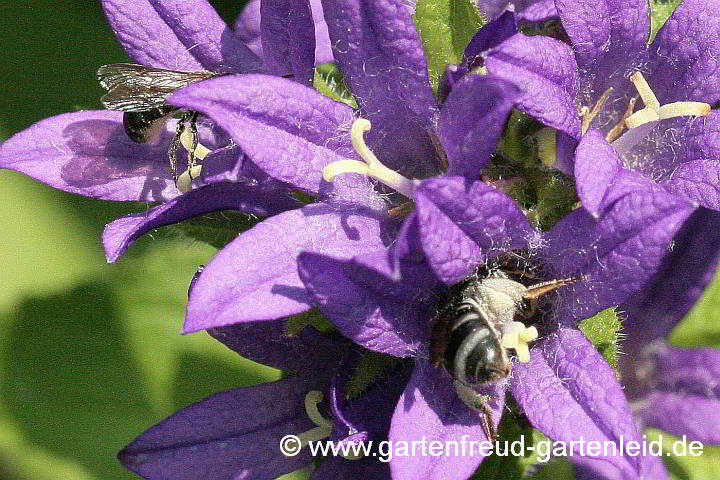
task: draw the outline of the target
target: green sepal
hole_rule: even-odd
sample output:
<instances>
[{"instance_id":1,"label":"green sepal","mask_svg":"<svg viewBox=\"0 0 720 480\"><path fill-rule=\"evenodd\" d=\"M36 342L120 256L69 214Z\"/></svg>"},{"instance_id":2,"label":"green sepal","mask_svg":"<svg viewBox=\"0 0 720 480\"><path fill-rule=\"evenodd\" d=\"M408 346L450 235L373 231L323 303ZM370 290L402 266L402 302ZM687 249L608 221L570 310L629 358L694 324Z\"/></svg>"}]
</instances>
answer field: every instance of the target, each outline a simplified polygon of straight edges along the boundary
<instances>
[{"instance_id":1,"label":"green sepal","mask_svg":"<svg viewBox=\"0 0 720 480\"><path fill-rule=\"evenodd\" d=\"M229 210L225 210L194 217L172 226L172 230L183 236L206 243L218 249L222 248L236 238L239 233L247 230L262 220L263 218L241 212Z\"/></svg>"},{"instance_id":2,"label":"green sepal","mask_svg":"<svg viewBox=\"0 0 720 480\"><path fill-rule=\"evenodd\" d=\"M470 0L419 0L416 5L416 9L413 19L423 43L428 64L429 76L433 91L437 94L441 79L447 65L452 64L458 64L462 62L464 50L473 36L487 21L473 5Z\"/></svg>"},{"instance_id":3,"label":"green sepal","mask_svg":"<svg viewBox=\"0 0 720 480\"><path fill-rule=\"evenodd\" d=\"M313 87L319 92L337 101L345 103L353 108L357 108L358 104L344 80L343 76L336 64L332 63L327 63L316 66L313 81Z\"/></svg>"},{"instance_id":4,"label":"green sepal","mask_svg":"<svg viewBox=\"0 0 720 480\"><path fill-rule=\"evenodd\" d=\"M650 4L651 18L651 34L650 39L653 41L657 33L674 11L677 6L683 1L681 0L651 0Z\"/></svg>"},{"instance_id":5,"label":"green sepal","mask_svg":"<svg viewBox=\"0 0 720 480\"><path fill-rule=\"evenodd\" d=\"M286 319L285 330L286 335L291 336L298 335L306 326L311 326L322 332L328 332L334 329L333 325L316 307L307 311L291 316Z\"/></svg>"},{"instance_id":6,"label":"green sepal","mask_svg":"<svg viewBox=\"0 0 720 480\"><path fill-rule=\"evenodd\" d=\"M619 343L621 339L622 319L617 313L615 307L611 307L591 317L580 322L579 328L615 370L617 367L617 358L619 347Z\"/></svg>"},{"instance_id":7,"label":"green sepal","mask_svg":"<svg viewBox=\"0 0 720 480\"><path fill-rule=\"evenodd\" d=\"M359 396L371 385L378 382L402 360L400 358L376 352L368 351L359 361L346 385L346 395L349 400Z\"/></svg>"}]
</instances>

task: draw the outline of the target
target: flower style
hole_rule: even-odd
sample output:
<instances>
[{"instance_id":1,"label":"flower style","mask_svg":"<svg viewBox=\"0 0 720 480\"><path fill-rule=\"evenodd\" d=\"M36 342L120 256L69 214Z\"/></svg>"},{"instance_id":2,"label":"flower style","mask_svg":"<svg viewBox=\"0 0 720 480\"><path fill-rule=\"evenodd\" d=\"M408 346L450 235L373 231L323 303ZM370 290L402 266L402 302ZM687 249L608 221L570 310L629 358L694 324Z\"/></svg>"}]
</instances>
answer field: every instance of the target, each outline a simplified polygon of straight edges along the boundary
<instances>
[{"instance_id":1,"label":"flower style","mask_svg":"<svg viewBox=\"0 0 720 480\"><path fill-rule=\"evenodd\" d=\"M233 209L264 217L299 207L299 203L291 198L289 186L269 177L254 166L241 150L233 146L228 136L206 121L199 122L200 139L212 152L204 163L203 174L192 183L196 190L184 195L179 193L168 169L167 148L176 127L171 122L157 145L141 145L130 141L123 127L123 113L114 111L96 110L68 113L43 120L6 141L0 149L0 167L21 171L58 189L105 200L163 202L159 206L140 214L128 216L108 226L104 238L108 261L115 261L135 239L151 229L215 210ZM277 75L292 74L295 81L308 84L312 81L315 47L315 31L308 1L303 5L276 0L265 1L262 41L266 46L263 57L256 56L242 41L243 32L233 32L206 1L189 2L158 0L136 0L131 2L104 0L103 5L108 19L120 42L134 61L147 66L184 71L206 70L223 74L261 72Z\"/></svg>"},{"instance_id":2,"label":"flower style","mask_svg":"<svg viewBox=\"0 0 720 480\"><path fill-rule=\"evenodd\" d=\"M152 479L240 478L273 478L309 465L312 460L307 443L327 440L353 442L384 439L387 435L391 410L410 374L407 365L397 365L382 382L371 386L351 400L346 399L345 384L352 373L353 362L361 355L360 349L337 336L323 334L308 326L298 334L289 335L284 321L240 325L210 331L213 336L244 357L295 373L279 381L221 392L181 410L141 435L119 453L119 459L126 467L145 478ZM388 465L372 457L350 461L340 457L327 459L313 474L313 479L355 478L357 474L374 478L389 478ZM295 451L296 455L284 455L280 449L281 438L294 434L302 446ZM330 407L332 420L318 409L321 403ZM288 451L300 446L296 443L287 443Z\"/></svg>"}]
</instances>

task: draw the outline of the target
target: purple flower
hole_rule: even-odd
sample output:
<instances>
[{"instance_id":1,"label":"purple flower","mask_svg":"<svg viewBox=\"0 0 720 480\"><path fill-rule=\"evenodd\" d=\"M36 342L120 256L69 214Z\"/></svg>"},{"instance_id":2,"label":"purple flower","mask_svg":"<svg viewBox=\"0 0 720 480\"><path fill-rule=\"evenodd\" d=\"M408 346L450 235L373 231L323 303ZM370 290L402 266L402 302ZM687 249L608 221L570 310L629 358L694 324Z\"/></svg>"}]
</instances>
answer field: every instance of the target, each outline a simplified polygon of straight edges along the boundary
<instances>
[{"instance_id":1,"label":"purple flower","mask_svg":"<svg viewBox=\"0 0 720 480\"><path fill-rule=\"evenodd\" d=\"M117 259L134 240L151 229L215 210L232 209L260 216L270 216L301 206L289 196L293 191L288 185L269 177L255 166L240 149L233 146L229 137L211 122L202 119L198 125L200 142L211 151L204 162L202 174L193 184L197 191L181 196L168 169L168 147L175 130L174 122L170 121L157 144L136 144L125 134L122 111L96 110L64 114L43 120L5 142L0 150L0 167L21 171L56 188L83 195L108 200L162 202L161 206L119 220L109 225L103 237L109 262ZM309 3L269 0L265 2L261 43L266 44L262 58L253 53L243 41L244 32L233 32L206 1L188 3L174 0L138 0L127 2L104 0L103 5L108 19L120 42L134 61L151 67L187 71L206 70L222 74L264 72L279 75L292 74L297 82L309 84L312 80L315 57L315 31Z\"/></svg>"},{"instance_id":2,"label":"purple flower","mask_svg":"<svg viewBox=\"0 0 720 480\"><path fill-rule=\"evenodd\" d=\"M659 269L666 250L678 230L694 209L689 202L663 191L640 189L622 192L599 220L582 209L575 210L542 236L531 228L520 209L504 194L478 181L470 185L460 176L423 180L415 190L416 209L391 248L345 259L304 252L299 259L300 275L315 302L342 333L366 348L401 357L415 357L416 368L393 415L389 436L390 440L435 439L485 438L479 415L458 398L448 373L429 365L430 324L446 286L468 276L478 266L507 249L526 247L545 268L549 279L583 275L587 279L562 289L553 305L553 315L540 325L541 337L531 348L529 363L516 363L511 381L489 384L483 393L489 396L496 425L504 406L504 392L508 388L533 425L554 440L615 441L640 438L624 393L611 367L575 327L577 322L611 306L622 304L637 291L642 289ZM394 478L466 478L477 468L482 456L423 459L396 458L390 463ZM601 460L576 456L572 459L600 473L608 469L618 478L665 478L661 464L657 458L605 457Z\"/></svg>"},{"instance_id":3,"label":"purple flower","mask_svg":"<svg viewBox=\"0 0 720 480\"><path fill-rule=\"evenodd\" d=\"M714 80L712 60L720 48L715 33L720 12L716 2L704 0L689 0L680 5L649 46L644 45L650 31L648 3L643 0L602 1L598 2L557 0L558 12L573 47L553 39L517 34L484 54L485 65L491 73L515 81L526 92L520 102L521 109L558 131L556 167L568 172L575 171L579 191L604 188L610 179L589 179L578 175L577 165L573 166L572 152L584 133L593 128L599 130L622 159L625 166L677 191L709 208L717 209L720 204L714 201L717 163L708 160L714 144L715 113L710 113L710 106L720 100L720 85ZM585 207L596 213L594 204Z\"/></svg>"},{"instance_id":4,"label":"purple flower","mask_svg":"<svg viewBox=\"0 0 720 480\"><path fill-rule=\"evenodd\" d=\"M247 358L295 373L279 381L221 392L183 409L141 435L119 453L119 459L126 467L147 479L181 479L273 478L306 466L313 460L306 443L332 440L336 442L379 441L386 439L392 405L397 402L409 374L407 366L398 365L380 382L350 400L345 395L345 387L362 352L337 336L323 334L308 326L297 335L288 335L284 321L239 325L209 331L213 336ZM387 465L372 457L356 460L333 457L327 459L313 474L312 479L354 478L359 474L371 478L390 479ZM298 439L287 444L288 451L295 449L296 456L284 455L281 450L281 438L292 434Z\"/></svg>"},{"instance_id":5,"label":"purple flower","mask_svg":"<svg viewBox=\"0 0 720 480\"><path fill-rule=\"evenodd\" d=\"M440 109L433 97L422 47L411 18L412 10L401 2L370 2L344 1L324 10L336 60L359 105L359 112L287 79L256 75L220 77L175 93L169 100L172 104L205 113L227 132L254 163L267 174L322 201L269 218L225 247L209 264L190 297L185 332L245 322L276 319L308 310L312 305L297 273L296 258L302 252L313 251L346 258L384 248L394 239L400 220L387 212L401 210L407 199L384 186L411 198L419 178L446 172L477 180L500 136L517 92L509 83L488 77L472 76L456 88ZM373 187L367 177L375 178L382 184Z\"/></svg>"},{"instance_id":6,"label":"purple flower","mask_svg":"<svg viewBox=\"0 0 720 480\"><path fill-rule=\"evenodd\" d=\"M492 18L502 15L505 10L509 8L516 12L518 20L530 22L543 22L557 17L557 12L554 0L472 0L479 10Z\"/></svg>"}]
</instances>

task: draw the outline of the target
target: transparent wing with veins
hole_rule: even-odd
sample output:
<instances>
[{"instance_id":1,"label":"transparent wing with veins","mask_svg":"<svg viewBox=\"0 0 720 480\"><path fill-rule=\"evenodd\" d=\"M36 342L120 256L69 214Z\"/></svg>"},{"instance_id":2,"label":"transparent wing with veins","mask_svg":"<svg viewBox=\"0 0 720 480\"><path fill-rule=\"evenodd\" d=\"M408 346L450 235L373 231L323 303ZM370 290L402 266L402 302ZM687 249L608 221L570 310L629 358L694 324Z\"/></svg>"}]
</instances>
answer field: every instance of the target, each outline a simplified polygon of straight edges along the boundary
<instances>
[{"instance_id":1,"label":"transparent wing with veins","mask_svg":"<svg viewBox=\"0 0 720 480\"><path fill-rule=\"evenodd\" d=\"M102 87L109 91L100 100L107 109L129 112L141 112L165 106L165 98L176 90L192 83L210 78L218 74L207 71L195 71L191 72L168 70L134 64L122 63L101 66L97 72L97 78Z\"/></svg>"}]
</instances>

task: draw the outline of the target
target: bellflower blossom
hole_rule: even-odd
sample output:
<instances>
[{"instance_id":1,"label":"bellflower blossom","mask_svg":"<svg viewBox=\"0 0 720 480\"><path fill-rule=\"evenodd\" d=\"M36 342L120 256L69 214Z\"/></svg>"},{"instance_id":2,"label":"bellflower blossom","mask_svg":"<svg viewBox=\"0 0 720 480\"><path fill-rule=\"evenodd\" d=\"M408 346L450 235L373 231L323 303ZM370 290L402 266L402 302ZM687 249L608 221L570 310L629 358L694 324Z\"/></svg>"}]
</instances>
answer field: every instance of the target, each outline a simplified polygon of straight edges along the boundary
<instances>
[{"instance_id":1,"label":"bellflower blossom","mask_svg":"<svg viewBox=\"0 0 720 480\"><path fill-rule=\"evenodd\" d=\"M694 210L690 203L665 192L638 190L622 195L603 217L597 220L581 209L574 211L545 234L534 233L520 209L504 194L478 181L466 189L465 179L454 177L425 180L415 191L416 211L391 249L356 256L349 261L306 252L298 259L301 276L316 303L341 332L364 347L400 357L416 357L416 369L394 413L390 431L390 440L408 440L423 435L430 439L485 438L478 413L469 409L457 396L447 373L429 365L430 323L445 286L468 276L477 265L492 256L492 245L518 246L519 239L532 242L528 246L548 270L548 278L561 278L581 274L587 278L558 292L553 316L541 326L541 338L530 348L530 362L516 364L509 384L490 384L483 393L490 396L496 424L502 411L505 389L509 389L533 425L554 440L612 440L640 438L623 392L610 366L573 325L605 308L623 303L632 294L643 287L660 266L664 253L677 230ZM393 478L467 478L483 459L477 456L424 459L392 459ZM605 457L601 460L575 456L572 460L599 471L609 468L620 478L664 478L663 467L658 458Z\"/></svg>"},{"instance_id":2,"label":"bellflower blossom","mask_svg":"<svg viewBox=\"0 0 720 480\"><path fill-rule=\"evenodd\" d=\"M325 201L267 219L226 246L208 265L190 297L185 332L244 322L276 319L308 310L312 305L297 274L296 258L301 252L311 250L349 258L363 250L369 252L390 244L401 221L387 211L402 211L420 178L447 172L476 180L495 147L518 91L507 82L475 75L452 93L440 112L431 90L423 48L411 18L412 10L401 2L366 2L348 1L323 5L336 60L359 105L359 112L287 79L256 75L214 78L204 85L193 85L170 96L169 103L205 113L227 131L255 164L270 176ZM367 177L373 177L393 190L353 189L338 190L347 182L369 185Z\"/></svg>"},{"instance_id":3,"label":"bellflower blossom","mask_svg":"<svg viewBox=\"0 0 720 480\"><path fill-rule=\"evenodd\" d=\"M193 184L197 190L181 196L172 178L168 166L167 149L175 129L174 122L170 122L161 140L155 145L142 145L132 142L124 131L122 112L102 110L69 113L43 120L7 140L0 149L0 167L20 171L61 190L106 200L162 202L159 206L141 214L131 215L109 225L103 237L109 262L117 259L134 240L151 229L215 210L233 209L260 216L268 216L299 207L300 203L292 199L289 186L269 177L255 166L231 141L227 135L201 119L198 126L200 140L210 147L210 155L204 163L202 173ZM242 41L245 32L232 32L207 1L142 0L126 1L104 0L102 4L110 24L129 56L138 63L153 67L186 71L206 70L222 74L262 72L278 75L292 74L295 81L309 85L312 81L315 52L315 29L308 2L265 1L263 21L265 25L261 40L266 46L262 57L257 56Z\"/></svg>"},{"instance_id":4,"label":"bellflower blossom","mask_svg":"<svg viewBox=\"0 0 720 480\"><path fill-rule=\"evenodd\" d=\"M407 365L396 365L381 383L372 385L350 400L345 394L347 382L362 350L336 335L325 334L306 326L300 333L289 335L283 320L233 326L209 331L213 336L246 358L295 373L279 381L221 392L183 409L141 435L119 453L119 459L129 469L149 480L178 479L274 478L309 465L312 459L307 443L333 440L339 442L381 441L386 438L392 406L396 403L409 376ZM388 465L374 457L345 459L339 456L326 459L313 473L312 479L363 478L390 479ZM280 442L289 434L296 438ZM286 446L285 454L279 447Z\"/></svg>"},{"instance_id":5,"label":"bellflower blossom","mask_svg":"<svg viewBox=\"0 0 720 480\"><path fill-rule=\"evenodd\" d=\"M440 111L437 130L428 128L434 112L422 52L407 11L389 8L390 3L346 1L325 11L336 58L372 127L366 141L362 134L370 127L369 122L353 121L349 142L336 124L329 137L323 97L308 94L301 105L285 79L215 78L209 91L193 86L175 94L169 102L205 113L224 127L260 167L277 178L309 191L322 188L324 180L342 179L345 173L360 173L374 178L415 201L417 212L406 221L389 254L384 247L367 254L331 256L303 253L300 258L301 284L289 271L306 237L293 221L244 234L216 257L199 281L190 298L186 331L275 318L310 308L306 287L343 334L370 349L399 356L419 356L418 364L397 414L400 433L406 424L426 428L432 439L467 431L482 439L478 416L458 399L447 376L429 367L425 360L431 305L417 300L466 277L480 262L504 250L526 246L528 239L539 238L509 197L480 182L474 183L494 146L494 136L473 136L487 111L464 99L484 98L478 92L492 84L512 98L518 93L491 77L470 76L453 91ZM661 191L648 189L618 193L620 199L600 221L579 209L547 235L549 261L558 275L589 273L593 280L568 289L564 308L557 311L563 327L552 326L535 348L536 358L525 368L526 376L512 382L519 402L536 425L555 439L576 439L579 432L561 421L540 398L537 388L555 396L551 404L565 404L582 418L584 438L638 438L630 410L609 366L572 325L602 308L621 303L650 279L678 227L693 210L692 204ZM476 469L481 457L459 462L393 462L394 475L416 478L416 474L466 476ZM655 459L612 458L606 459L627 479L662 468ZM461 176L413 181L406 177L438 172L439 160L427 132L435 130L447 156L448 174ZM391 269L405 257L394 252L406 249L408 258L427 258L425 268L399 273ZM248 97L278 98L278 109L248 108ZM277 238L279 231L290 237L274 253L262 247ZM584 381L585 368L602 372L602 383ZM555 374L569 371L578 381L569 386ZM357 287L352 273L345 281L346 267L363 278ZM503 398L497 391L492 400L498 413ZM608 417L588 418L586 411L603 411ZM393 54L394 69L382 54ZM253 264L258 257L267 273ZM393 298L384 303L376 298L386 295ZM290 154L294 155L295 165L288 167ZM422 296L412 288L424 285ZM498 109L504 118L510 108ZM279 107L290 104L291 111Z\"/></svg>"}]
</instances>

